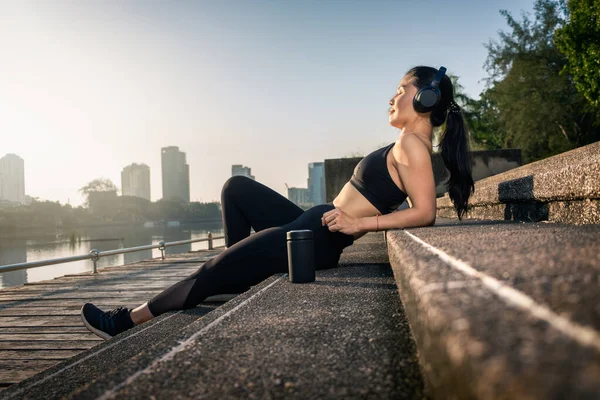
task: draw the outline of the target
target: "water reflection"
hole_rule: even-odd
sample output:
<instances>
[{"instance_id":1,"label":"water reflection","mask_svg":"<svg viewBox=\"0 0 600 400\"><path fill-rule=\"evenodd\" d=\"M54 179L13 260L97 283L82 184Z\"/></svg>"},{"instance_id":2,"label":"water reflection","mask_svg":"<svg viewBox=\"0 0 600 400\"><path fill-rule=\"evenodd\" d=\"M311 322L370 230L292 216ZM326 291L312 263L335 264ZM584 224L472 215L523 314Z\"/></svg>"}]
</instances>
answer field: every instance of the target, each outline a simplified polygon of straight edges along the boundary
<instances>
[{"instance_id":1,"label":"water reflection","mask_svg":"<svg viewBox=\"0 0 600 400\"><path fill-rule=\"evenodd\" d=\"M14 239L9 241L4 240L0 241L0 265L6 265L26 262L25 239ZM19 271L13 271L0 274L0 287L16 286L24 284L27 280L27 270L21 270Z\"/></svg>"},{"instance_id":2,"label":"water reflection","mask_svg":"<svg viewBox=\"0 0 600 400\"><path fill-rule=\"evenodd\" d=\"M122 248L125 248L143 246L153 244L153 238L152 231L148 229L139 229L135 235L128 236L124 239ZM141 260L149 259L153 258L152 249L148 250L145 250L132 253L126 253L123 255L124 259L124 264L127 264L137 262Z\"/></svg>"},{"instance_id":3,"label":"water reflection","mask_svg":"<svg viewBox=\"0 0 600 400\"><path fill-rule=\"evenodd\" d=\"M191 232L188 230L180 230L166 229L163 236L165 242L172 242L186 240L191 240ZM166 254L177 254L186 252L191 251L191 244L185 244L166 248Z\"/></svg>"},{"instance_id":4,"label":"water reflection","mask_svg":"<svg viewBox=\"0 0 600 400\"><path fill-rule=\"evenodd\" d=\"M89 253L93 248L102 251L153 244L157 245L161 241L169 242L194 239L205 238L210 230L214 236L223 236L222 223L211 224L184 224L178 227L158 227L154 228L132 227L109 227L84 229L74 232L49 232L26 235L18 239L9 237L0 237L0 265L4 265L65 257ZM86 260L5 273L0 273L0 288L21 285L27 282L34 282L72 274L92 271L92 264L91 260ZM98 262L99 268L134 263L142 260L160 257L160 250L154 249L103 257ZM207 242L205 242L168 247L165 253L170 255L208 248ZM214 241L216 247L224 244L223 239Z\"/></svg>"}]
</instances>

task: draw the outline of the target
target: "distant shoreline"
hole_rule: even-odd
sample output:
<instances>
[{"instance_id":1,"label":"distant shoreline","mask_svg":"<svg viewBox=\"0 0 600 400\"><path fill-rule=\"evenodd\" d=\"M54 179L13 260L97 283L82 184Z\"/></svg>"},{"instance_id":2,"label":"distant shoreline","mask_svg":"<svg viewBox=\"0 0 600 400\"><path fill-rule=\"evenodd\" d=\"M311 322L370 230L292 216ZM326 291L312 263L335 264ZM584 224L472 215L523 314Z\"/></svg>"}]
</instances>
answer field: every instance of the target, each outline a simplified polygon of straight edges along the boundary
<instances>
[{"instance_id":1,"label":"distant shoreline","mask_svg":"<svg viewBox=\"0 0 600 400\"><path fill-rule=\"evenodd\" d=\"M144 228L145 221L108 222L85 225L61 226L17 227L13 229L3 229L0 226L0 238L13 239L25 238L34 233L42 235L56 235L58 232L68 236L70 233L88 229L114 228L127 227L152 230L153 229L171 229L184 228L188 225L193 224L222 225L222 218L210 218L212 219L190 220L179 221L181 225L174 227L168 227L166 221L162 222L147 221L154 222L154 226L150 228Z\"/></svg>"}]
</instances>

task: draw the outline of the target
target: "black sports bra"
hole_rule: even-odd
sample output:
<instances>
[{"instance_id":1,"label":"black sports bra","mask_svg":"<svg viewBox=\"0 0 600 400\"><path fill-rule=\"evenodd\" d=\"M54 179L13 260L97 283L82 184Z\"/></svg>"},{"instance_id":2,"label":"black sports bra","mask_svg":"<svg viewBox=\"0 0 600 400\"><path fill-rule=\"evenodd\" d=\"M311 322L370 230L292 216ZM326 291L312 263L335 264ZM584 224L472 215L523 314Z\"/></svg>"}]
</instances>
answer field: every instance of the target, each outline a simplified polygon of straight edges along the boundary
<instances>
[{"instance_id":1,"label":"black sports bra","mask_svg":"<svg viewBox=\"0 0 600 400\"><path fill-rule=\"evenodd\" d=\"M393 143L388 146L374 151L366 156L356 165L353 175L350 180L351 184L371 203L383 214L387 214L394 211L406 200L407 196L394 182L392 179L387 166L387 155L393 147L395 143Z\"/></svg>"}]
</instances>

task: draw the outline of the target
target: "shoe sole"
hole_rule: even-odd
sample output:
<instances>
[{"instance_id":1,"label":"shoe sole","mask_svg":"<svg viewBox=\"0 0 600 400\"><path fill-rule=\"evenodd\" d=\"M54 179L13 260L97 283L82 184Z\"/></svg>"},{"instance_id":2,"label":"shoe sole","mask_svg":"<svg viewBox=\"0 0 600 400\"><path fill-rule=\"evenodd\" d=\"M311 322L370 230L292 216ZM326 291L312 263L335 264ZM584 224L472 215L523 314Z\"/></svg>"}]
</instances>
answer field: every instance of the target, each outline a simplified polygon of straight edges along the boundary
<instances>
[{"instance_id":1,"label":"shoe sole","mask_svg":"<svg viewBox=\"0 0 600 400\"><path fill-rule=\"evenodd\" d=\"M111 339L109 338L113 337L104 332L95 328L87 322L83 312L83 305L80 311L80 312L80 314L81 318L84 325L89 331L106 340Z\"/></svg>"}]
</instances>

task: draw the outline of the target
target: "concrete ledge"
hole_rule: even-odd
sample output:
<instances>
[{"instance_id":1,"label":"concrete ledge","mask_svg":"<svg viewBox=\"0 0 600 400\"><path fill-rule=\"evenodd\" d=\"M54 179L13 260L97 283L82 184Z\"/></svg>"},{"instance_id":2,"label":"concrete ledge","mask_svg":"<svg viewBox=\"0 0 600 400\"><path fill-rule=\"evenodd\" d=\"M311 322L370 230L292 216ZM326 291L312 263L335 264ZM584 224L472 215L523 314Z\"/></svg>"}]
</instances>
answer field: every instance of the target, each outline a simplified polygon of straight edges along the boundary
<instances>
[{"instance_id":1,"label":"concrete ledge","mask_svg":"<svg viewBox=\"0 0 600 400\"><path fill-rule=\"evenodd\" d=\"M469 200L470 209L465 218L486 218L534 221L547 220L557 222L580 224L600 223L600 215L598 203L600 199L600 141L592 144L517 168L482 180L475 184L475 192ZM438 215L451 218L456 218L456 213L447 193L444 197L437 199Z\"/></svg>"},{"instance_id":2,"label":"concrete ledge","mask_svg":"<svg viewBox=\"0 0 600 400\"><path fill-rule=\"evenodd\" d=\"M600 313L595 306L598 302L597 282L585 276L599 274L600 261L597 257L600 226L590 225L580 227L557 224L529 224L487 221L460 223L439 218L434 227L390 231L386 233L389 256L398 288L417 346L424 376L434 398L453 399L594 399L600 392ZM446 260L427 246L440 251L454 260Z\"/></svg>"},{"instance_id":3,"label":"concrete ledge","mask_svg":"<svg viewBox=\"0 0 600 400\"><path fill-rule=\"evenodd\" d=\"M477 205L470 209L466 219L507 220L534 222L541 221L547 221L579 225L586 224L600 224L600 199L583 199L585 200L538 202L515 202L486 205ZM444 207L438 209L437 214L440 217L451 218L456 218L456 212L454 208Z\"/></svg>"}]
</instances>

